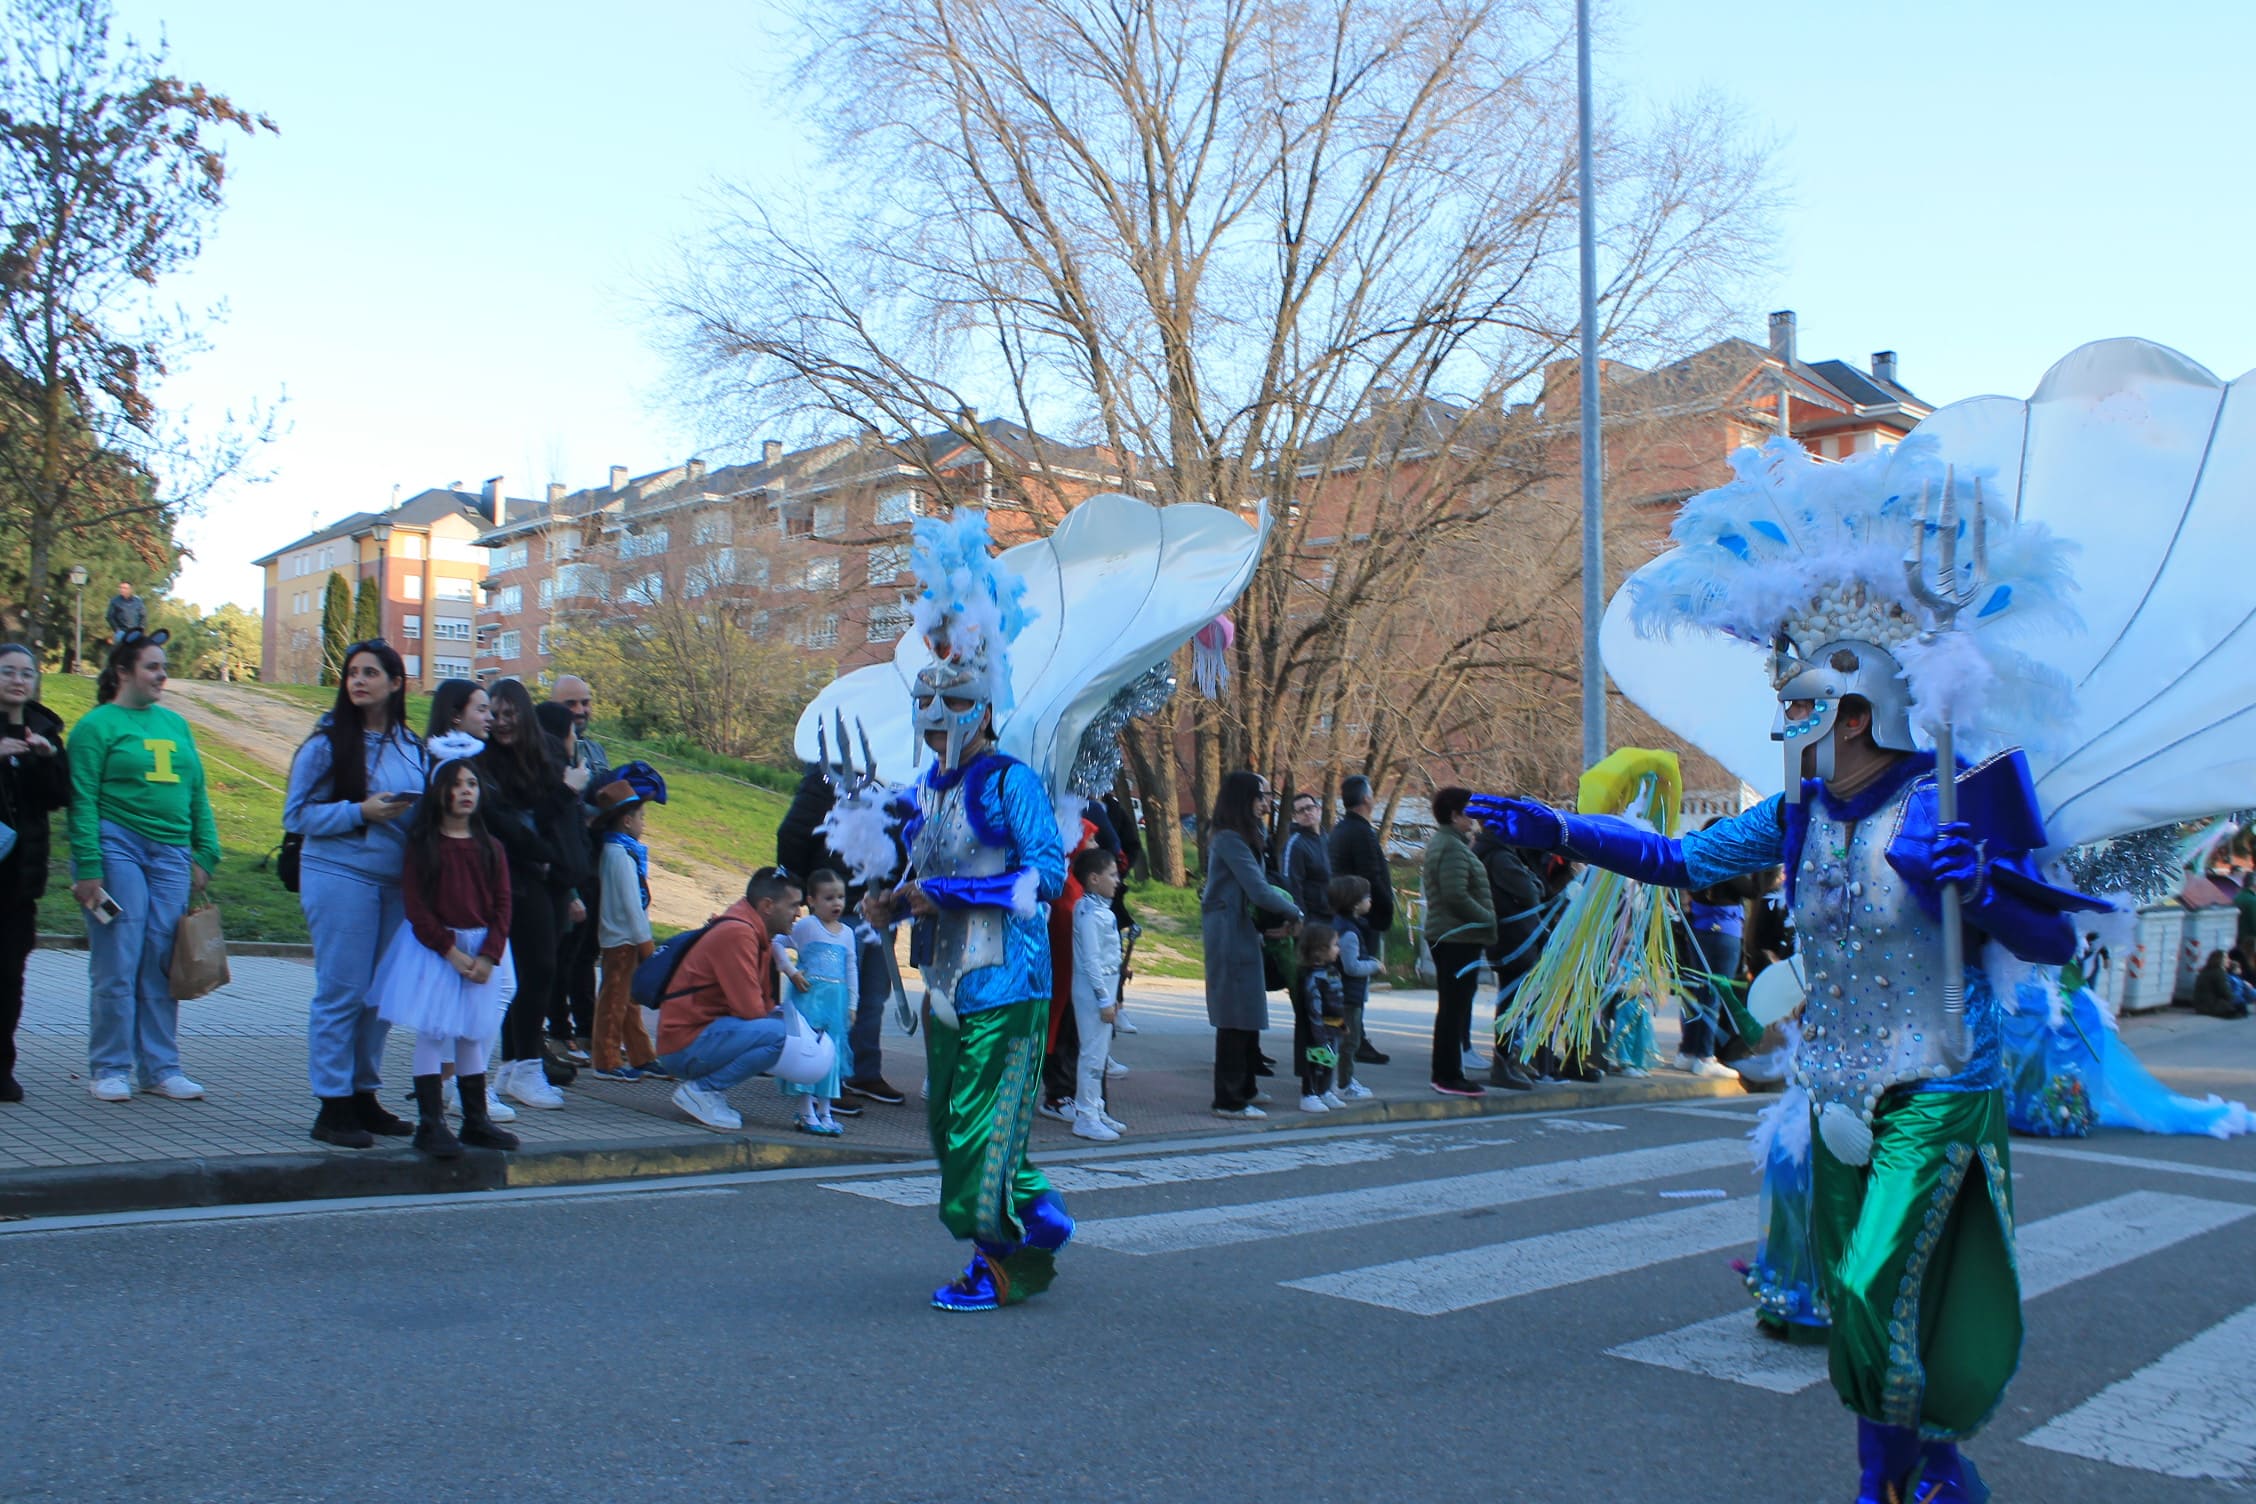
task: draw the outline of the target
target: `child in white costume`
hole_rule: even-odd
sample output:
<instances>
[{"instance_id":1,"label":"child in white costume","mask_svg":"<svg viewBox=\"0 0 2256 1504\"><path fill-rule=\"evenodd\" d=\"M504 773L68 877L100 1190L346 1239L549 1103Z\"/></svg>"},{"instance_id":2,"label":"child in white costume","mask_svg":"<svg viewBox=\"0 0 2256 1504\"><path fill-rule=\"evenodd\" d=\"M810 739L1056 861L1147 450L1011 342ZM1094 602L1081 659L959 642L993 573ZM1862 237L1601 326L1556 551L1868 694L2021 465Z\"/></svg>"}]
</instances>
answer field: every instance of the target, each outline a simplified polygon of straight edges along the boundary
<instances>
[{"instance_id":1,"label":"child in white costume","mask_svg":"<svg viewBox=\"0 0 2256 1504\"><path fill-rule=\"evenodd\" d=\"M831 1106L841 1092L847 1031L856 1007L857 972L855 931L843 921L847 885L838 873L820 868L808 876L806 894L809 912L797 921L787 937L778 935L773 942L778 969L789 985L784 999L816 1033L826 1034L840 1045L829 1077L806 1085L778 1079L783 1095L800 1099L797 1129L821 1136L842 1135Z\"/></svg>"},{"instance_id":2,"label":"child in white costume","mask_svg":"<svg viewBox=\"0 0 2256 1504\"><path fill-rule=\"evenodd\" d=\"M1072 1001L1080 1047L1074 1100L1075 1116L1072 1132L1077 1136L1104 1143L1118 1139L1126 1126L1107 1113L1103 1090L1115 1019L1122 953L1119 927L1111 905L1119 883L1117 860L1113 852L1092 844L1073 858L1072 873L1085 890L1072 915L1073 954Z\"/></svg>"}]
</instances>

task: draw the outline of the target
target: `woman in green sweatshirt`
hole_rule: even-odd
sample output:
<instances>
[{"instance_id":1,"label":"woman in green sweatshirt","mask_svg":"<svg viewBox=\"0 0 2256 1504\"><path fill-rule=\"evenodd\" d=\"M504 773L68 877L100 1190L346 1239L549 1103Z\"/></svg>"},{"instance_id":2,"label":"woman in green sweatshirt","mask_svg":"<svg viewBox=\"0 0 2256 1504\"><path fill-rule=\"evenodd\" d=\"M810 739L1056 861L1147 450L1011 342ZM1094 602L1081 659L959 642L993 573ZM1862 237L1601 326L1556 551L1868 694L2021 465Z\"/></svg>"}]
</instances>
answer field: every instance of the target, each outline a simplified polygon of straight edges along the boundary
<instances>
[{"instance_id":1,"label":"woman in green sweatshirt","mask_svg":"<svg viewBox=\"0 0 2256 1504\"><path fill-rule=\"evenodd\" d=\"M186 720L157 703L166 685L165 633L122 633L99 680L99 705L70 730L68 750L73 792L69 820L75 898L87 914L90 962L90 1091L97 1100L125 1102L134 1089L179 1100L199 1098L205 1090L182 1072L177 1045L178 1001L171 995L169 978L176 928L193 892L200 892L221 857L200 758Z\"/></svg>"}]
</instances>

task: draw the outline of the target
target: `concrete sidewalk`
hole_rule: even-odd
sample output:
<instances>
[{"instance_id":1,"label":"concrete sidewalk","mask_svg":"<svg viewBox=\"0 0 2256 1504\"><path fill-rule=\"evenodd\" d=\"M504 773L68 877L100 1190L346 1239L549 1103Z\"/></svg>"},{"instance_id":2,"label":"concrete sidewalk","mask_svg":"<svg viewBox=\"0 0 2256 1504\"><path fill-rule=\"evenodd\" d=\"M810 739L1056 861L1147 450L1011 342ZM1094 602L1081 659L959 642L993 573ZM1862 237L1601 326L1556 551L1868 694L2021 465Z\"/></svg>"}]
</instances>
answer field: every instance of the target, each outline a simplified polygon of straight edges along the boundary
<instances>
[{"instance_id":1,"label":"concrete sidewalk","mask_svg":"<svg viewBox=\"0 0 2256 1504\"><path fill-rule=\"evenodd\" d=\"M770 1080L751 1081L731 1094L746 1128L724 1135L701 1128L670 1104L670 1083L602 1083L583 1071L561 1111L521 1108L513 1127L526 1146L514 1155L478 1152L438 1165L392 1139L369 1151L334 1150L307 1137L315 1106L306 1082L304 1033L312 967L296 958L236 956L231 986L181 1007L182 1065L209 1093L201 1102L137 1096L125 1104L99 1103L86 1091L86 953L42 949L30 958L18 1073L28 1100L0 1109L0 1218L527 1185L925 1158L921 1041L887 1033L885 1072L909 1100L896 1108L872 1104L834 1140L794 1132L790 1107ZM1129 1142L1310 1125L1297 1109L1288 1073L1271 1086L1277 1100L1263 1123L1222 1122L1210 1114L1212 1041L1199 984L1158 981L1131 989L1129 1011L1141 1032L1118 1039L1114 1052L1131 1073L1109 1084L1109 1110L1131 1126ZM1401 991L1375 996L1368 1016L1374 1041L1394 1062L1358 1071L1379 1096L1324 1122L1346 1124L1452 1117L1741 1094L1736 1082L1704 1082L1668 1069L1648 1078L1454 1100L1430 1092L1425 1068L1434 994ZM395 1034L387 1051L385 1101L409 1117L410 1035ZM1035 1151L1080 1143L1062 1123L1037 1119ZM1289 1055L1287 1017L1275 1005L1270 1054ZM1663 1051L1673 1050L1673 1025L1664 1026Z\"/></svg>"}]
</instances>

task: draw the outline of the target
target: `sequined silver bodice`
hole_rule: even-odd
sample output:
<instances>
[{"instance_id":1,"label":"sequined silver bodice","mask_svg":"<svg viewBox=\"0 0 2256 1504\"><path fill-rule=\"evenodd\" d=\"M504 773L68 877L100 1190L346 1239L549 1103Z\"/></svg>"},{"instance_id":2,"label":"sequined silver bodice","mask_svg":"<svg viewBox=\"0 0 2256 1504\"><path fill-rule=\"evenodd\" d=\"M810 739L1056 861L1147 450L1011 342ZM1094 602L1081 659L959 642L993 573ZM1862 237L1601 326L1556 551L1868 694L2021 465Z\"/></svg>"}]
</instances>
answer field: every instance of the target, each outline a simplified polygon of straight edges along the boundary
<instances>
[{"instance_id":1,"label":"sequined silver bodice","mask_svg":"<svg viewBox=\"0 0 2256 1504\"><path fill-rule=\"evenodd\" d=\"M911 854L915 871L922 876L995 876L1010 869L1009 850L980 842L964 806L972 780L965 778L936 793L927 786L922 790L923 818ZM1000 908L944 908L933 918L934 940L931 956L920 972L931 1000L944 1016L953 1015L953 995L960 980L968 973L1004 962L1006 913Z\"/></svg>"},{"instance_id":2,"label":"sequined silver bodice","mask_svg":"<svg viewBox=\"0 0 2256 1504\"><path fill-rule=\"evenodd\" d=\"M1793 918L1810 994L1795 1076L1820 1107L1838 1103L1868 1121L1882 1094L1892 1086L1947 1077L1957 1068L1944 1046L1963 1027L1945 1019L1941 981L1942 944L1939 924L1926 916L1909 886L1885 859L1912 786L1908 786L1863 820L1847 826L1814 803L1797 870Z\"/></svg>"}]
</instances>

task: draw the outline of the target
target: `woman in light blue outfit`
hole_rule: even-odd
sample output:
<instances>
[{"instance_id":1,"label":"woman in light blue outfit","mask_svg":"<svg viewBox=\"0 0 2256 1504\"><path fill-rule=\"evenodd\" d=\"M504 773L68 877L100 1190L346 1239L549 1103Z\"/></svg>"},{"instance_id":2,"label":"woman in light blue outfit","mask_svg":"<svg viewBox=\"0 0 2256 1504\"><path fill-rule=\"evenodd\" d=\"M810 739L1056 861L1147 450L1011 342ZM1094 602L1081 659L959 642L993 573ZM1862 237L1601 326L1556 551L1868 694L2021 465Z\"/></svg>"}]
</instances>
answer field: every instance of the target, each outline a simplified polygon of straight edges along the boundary
<instances>
[{"instance_id":1,"label":"woman in light blue outfit","mask_svg":"<svg viewBox=\"0 0 2256 1504\"><path fill-rule=\"evenodd\" d=\"M405 670L397 651L381 640L352 644L334 706L298 751L292 766L284 813L284 829L303 838L299 895L312 940L316 975L308 1029L309 1083L322 1106L310 1134L315 1140L344 1148L370 1148L378 1135L409 1136L414 1127L381 1106L377 1094L388 1026L379 1015L369 988L384 947L404 921L401 881L408 817L425 789L428 755L405 723Z\"/></svg>"}]
</instances>

